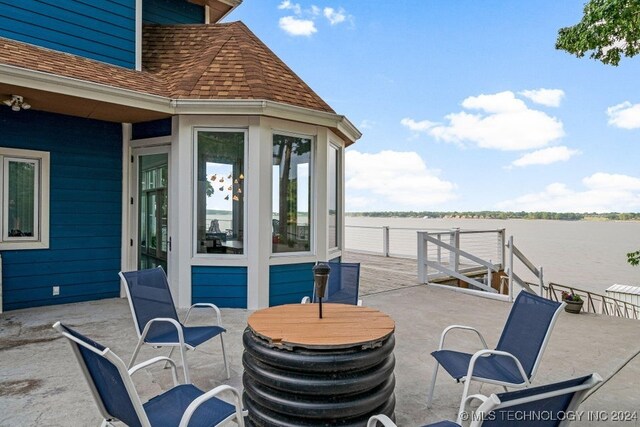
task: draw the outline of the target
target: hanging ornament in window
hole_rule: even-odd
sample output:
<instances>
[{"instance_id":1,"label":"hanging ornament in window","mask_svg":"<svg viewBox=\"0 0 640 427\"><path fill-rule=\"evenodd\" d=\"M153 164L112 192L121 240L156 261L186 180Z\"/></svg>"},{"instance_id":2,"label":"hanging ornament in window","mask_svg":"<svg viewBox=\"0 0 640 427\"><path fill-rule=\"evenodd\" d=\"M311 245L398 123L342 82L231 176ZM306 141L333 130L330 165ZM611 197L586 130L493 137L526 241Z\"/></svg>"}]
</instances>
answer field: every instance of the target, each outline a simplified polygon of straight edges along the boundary
<instances>
[{"instance_id":1,"label":"hanging ornament in window","mask_svg":"<svg viewBox=\"0 0 640 427\"><path fill-rule=\"evenodd\" d=\"M228 200L229 200L229 195L228 195L223 199Z\"/></svg>"},{"instance_id":2,"label":"hanging ornament in window","mask_svg":"<svg viewBox=\"0 0 640 427\"><path fill-rule=\"evenodd\" d=\"M224 186L220 186L222 187L219 187L219 191L224 191Z\"/></svg>"},{"instance_id":3,"label":"hanging ornament in window","mask_svg":"<svg viewBox=\"0 0 640 427\"><path fill-rule=\"evenodd\" d=\"M230 186L226 189L229 191L233 190L232 189L232 186Z\"/></svg>"},{"instance_id":4,"label":"hanging ornament in window","mask_svg":"<svg viewBox=\"0 0 640 427\"><path fill-rule=\"evenodd\" d=\"M217 175L215 174L211 176L210 179L211 181L215 181L217 179Z\"/></svg>"},{"instance_id":5,"label":"hanging ornament in window","mask_svg":"<svg viewBox=\"0 0 640 427\"><path fill-rule=\"evenodd\" d=\"M219 181L221 183L225 182L224 181L224 177L221 177Z\"/></svg>"},{"instance_id":6,"label":"hanging ornament in window","mask_svg":"<svg viewBox=\"0 0 640 427\"><path fill-rule=\"evenodd\" d=\"M239 175L239 179L243 180L244 179L244 175L242 173Z\"/></svg>"},{"instance_id":7,"label":"hanging ornament in window","mask_svg":"<svg viewBox=\"0 0 640 427\"><path fill-rule=\"evenodd\" d=\"M239 184L239 183L238 179L235 179L234 182L234 184Z\"/></svg>"},{"instance_id":8,"label":"hanging ornament in window","mask_svg":"<svg viewBox=\"0 0 640 427\"><path fill-rule=\"evenodd\" d=\"M242 189L240 188L238 188L237 191L237 193L241 194L242 193Z\"/></svg>"},{"instance_id":9,"label":"hanging ornament in window","mask_svg":"<svg viewBox=\"0 0 640 427\"><path fill-rule=\"evenodd\" d=\"M232 174L229 174L227 178L230 179L232 179Z\"/></svg>"},{"instance_id":10,"label":"hanging ornament in window","mask_svg":"<svg viewBox=\"0 0 640 427\"><path fill-rule=\"evenodd\" d=\"M239 197L236 195L234 195L233 198L234 201L239 201Z\"/></svg>"}]
</instances>

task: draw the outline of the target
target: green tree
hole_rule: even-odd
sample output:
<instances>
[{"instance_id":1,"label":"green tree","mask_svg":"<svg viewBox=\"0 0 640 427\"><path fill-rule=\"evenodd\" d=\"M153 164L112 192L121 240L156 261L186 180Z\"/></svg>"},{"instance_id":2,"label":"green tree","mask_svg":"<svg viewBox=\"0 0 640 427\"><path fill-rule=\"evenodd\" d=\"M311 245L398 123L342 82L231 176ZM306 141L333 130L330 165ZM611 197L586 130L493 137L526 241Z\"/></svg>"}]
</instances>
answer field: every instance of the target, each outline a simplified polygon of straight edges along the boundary
<instances>
[{"instance_id":1,"label":"green tree","mask_svg":"<svg viewBox=\"0 0 640 427\"><path fill-rule=\"evenodd\" d=\"M637 251L628 253L627 254L627 262L633 266L636 266L640 264L640 250Z\"/></svg>"},{"instance_id":2,"label":"green tree","mask_svg":"<svg viewBox=\"0 0 640 427\"><path fill-rule=\"evenodd\" d=\"M632 57L640 52L640 0L589 0L584 7L584 16L578 24L560 29L556 43L556 49L564 50L579 57L583 57L586 53L590 53L589 57L607 64L617 66L622 56Z\"/></svg>"}]
</instances>

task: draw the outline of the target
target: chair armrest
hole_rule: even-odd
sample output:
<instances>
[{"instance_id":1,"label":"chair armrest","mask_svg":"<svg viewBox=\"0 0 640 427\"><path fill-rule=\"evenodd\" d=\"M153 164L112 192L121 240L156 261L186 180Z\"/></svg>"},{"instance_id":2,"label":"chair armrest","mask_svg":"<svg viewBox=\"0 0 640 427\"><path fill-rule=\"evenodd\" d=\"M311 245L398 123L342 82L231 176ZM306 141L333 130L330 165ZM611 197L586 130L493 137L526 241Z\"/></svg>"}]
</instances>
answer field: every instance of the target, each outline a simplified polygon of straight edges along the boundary
<instances>
[{"instance_id":1,"label":"chair armrest","mask_svg":"<svg viewBox=\"0 0 640 427\"><path fill-rule=\"evenodd\" d=\"M210 308L214 310L216 314L217 321L217 325L222 326L221 313L219 309L215 304L209 303L196 303L191 306L188 311L184 322L186 324L193 308Z\"/></svg>"},{"instance_id":2,"label":"chair armrest","mask_svg":"<svg viewBox=\"0 0 640 427\"><path fill-rule=\"evenodd\" d=\"M485 349L478 351L471 357L465 381L468 381L473 375L473 369L478 358L490 355L498 355L508 357L514 360L521 376L523 380L523 384L529 385L530 383L529 379L522 366L519 360L515 356L510 353L504 351Z\"/></svg>"},{"instance_id":3,"label":"chair armrest","mask_svg":"<svg viewBox=\"0 0 640 427\"><path fill-rule=\"evenodd\" d=\"M144 328L140 338L144 342L147 334L150 328L153 323L164 322L172 324L176 328L180 344L184 346L184 338L182 326L179 322L174 319L170 318L155 318L149 321L148 321Z\"/></svg>"},{"instance_id":4,"label":"chair armrest","mask_svg":"<svg viewBox=\"0 0 640 427\"><path fill-rule=\"evenodd\" d=\"M488 347L484 338L480 332L476 329L472 327L461 325L451 325L444 329L442 333L438 350L442 350L444 346L444 342L447 334L453 330L466 330L471 331L476 333L479 338L484 349L487 349Z\"/></svg>"},{"instance_id":5,"label":"chair armrest","mask_svg":"<svg viewBox=\"0 0 640 427\"><path fill-rule=\"evenodd\" d=\"M301 303L302 304L306 304L311 303L311 301L310 297L306 296L302 298Z\"/></svg>"},{"instance_id":6,"label":"chair armrest","mask_svg":"<svg viewBox=\"0 0 640 427\"><path fill-rule=\"evenodd\" d=\"M151 365L160 362L170 363L169 364L171 368L174 385L175 386L179 385L177 374L177 368L175 362L171 359L167 357L163 356L159 356L146 361L136 365L128 370L130 376L137 372L139 370L147 367Z\"/></svg>"},{"instance_id":7,"label":"chair armrest","mask_svg":"<svg viewBox=\"0 0 640 427\"><path fill-rule=\"evenodd\" d=\"M241 404L241 396L236 388L226 385L221 385L205 393L193 401L186 409L180 421L179 427L187 427L193 414L201 404L215 397L222 392L229 391L234 395L234 404L236 411L236 416L238 421L242 420L244 415Z\"/></svg>"},{"instance_id":8,"label":"chair armrest","mask_svg":"<svg viewBox=\"0 0 640 427\"><path fill-rule=\"evenodd\" d=\"M367 424L367 427L375 427L380 423L385 427L397 427L395 423L387 416L383 414L378 414L380 415L375 415L370 417Z\"/></svg>"}]
</instances>

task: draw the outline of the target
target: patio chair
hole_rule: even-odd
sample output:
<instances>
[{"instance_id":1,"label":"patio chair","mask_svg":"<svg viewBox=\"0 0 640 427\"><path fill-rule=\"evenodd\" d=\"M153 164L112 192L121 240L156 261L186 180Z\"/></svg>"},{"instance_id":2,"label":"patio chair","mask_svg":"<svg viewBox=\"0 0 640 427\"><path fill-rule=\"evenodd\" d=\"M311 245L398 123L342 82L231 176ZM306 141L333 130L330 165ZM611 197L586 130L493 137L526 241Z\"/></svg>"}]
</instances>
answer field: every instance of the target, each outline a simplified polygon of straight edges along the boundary
<instances>
[{"instance_id":1,"label":"patio chair","mask_svg":"<svg viewBox=\"0 0 640 427\"><path fill-rule=\"evenodd\" d=\"M161 266L153 269L119 273L124 284L136 329L139 338L128 367L132 366L143 344L151 345L156 348L163 347L172 347L169 357L170 359L177 346L180 351L186 383L191 382L186 357L186 350L193 350L201 344L219 335L221 341L223 358L228 380L230 375L222 333L227 331L221 326L221 313L216 305L208 303L201 303L193 304L188 310L184 323L180 323L173 301L165 273ZM193 308L209 308L215 312L217 324L212 326L185 326Z\"/></svg>"},{"instance_id":2,"label":"patio chair","mask_svg":"<svg viewBox=\"0 0 640 427\"><path fill-rule=\"evenodd\" d=\"M529 386L537 370L556 320L565 304L552 301L523 290L515 300L495 350L488 349L485 339L477 329L466 326L453 325L446 328L442 333L438 350L430 354L437 360L427 401L427 407L432 402L438 369L440 365L458 382L465 382L459 410L458 424L469 390L471 380L500 385L507 391L506 386L520 388ZM454 329L468 330L477 333L483 348L473 354L444 349L444 342L447 334Z\"/></svg>"},{"instance_id":3,"label":"patio chair","mask_svg":"<svg viewBox=\"0 0 640 427\"><path fill-rule=\"evenodd\" d=\"M102 426L112 426L111 422L120 421L129 426L174 426L185 427L189 425L208 426L217 426L234 419L240 427L244 426L243 413L240 394L235 388L225 385L219 386L205 393L190 383L178 384L175 362L168 357L156 357L129 369L121 359L109 349L75 331L59 322L52 327L68 339L90 389L94 400L103 418ZM137 392L131 376L139 370L158 362L169 363L172 370L174 387L155 397L143 404ZM233 405L216 397L225 391L232 392L235 401Z\"/></svg>"},{"instance_id":4,"label":"patio chair","mask_svg":"<svg viewBox=\"0 0 640 427\"><path fill-rule=\"evenodd\" d=\"M331 268L323 302L348 304L362 306L362 300L358 298L359 286L359 281L360 263L351 263L329 262L330 269ZM310 302L317 303L318 299L314 289L311 299L307 296L302 299L301 303L305 304Z\"/></svg>"},{"instance_id":5,"label":"patio chair","mask_svg":"<svg viewBox=\"0 0 640 427\"><path fill-rule=\"evenodd\" d=\"M480 406L467 418L471 420L470 427L501 427L521 425L529 425L539 427L561 427L568 426L573 419L577 409L586 396L587 392L596 385L602 382L602 378L596 373L594 374L564 381L520 390L492 395L488 397L481 395L472 395L467 398L465 404L475 399L480 400ZM379 423L386 427L396 426L386 415L375 415L369 419L367 427L376 427ZM442 421L422 427L458 427L461 425L450 421Z\"/></svg>"}]
</instances>

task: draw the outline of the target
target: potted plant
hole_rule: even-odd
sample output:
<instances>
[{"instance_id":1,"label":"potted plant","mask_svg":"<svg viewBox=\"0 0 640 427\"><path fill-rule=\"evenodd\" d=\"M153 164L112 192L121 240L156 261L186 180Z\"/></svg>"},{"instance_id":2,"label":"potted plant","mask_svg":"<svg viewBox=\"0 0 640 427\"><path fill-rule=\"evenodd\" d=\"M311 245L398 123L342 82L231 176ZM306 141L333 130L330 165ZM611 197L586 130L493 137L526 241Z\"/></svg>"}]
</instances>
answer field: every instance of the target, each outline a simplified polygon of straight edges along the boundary
<instances>
[{"instance_id":1,"label":"potted plant","mask_svg":"<svg viewBox=\"0 0 640 427\"><path fill-rule=\"evenodd\" d=\"M567 312L576 314L580 313L584 302L580 296L572 291L573 292L562 291L562 298L566 305L564 309Z\"/></svg>"}]
</instances>

